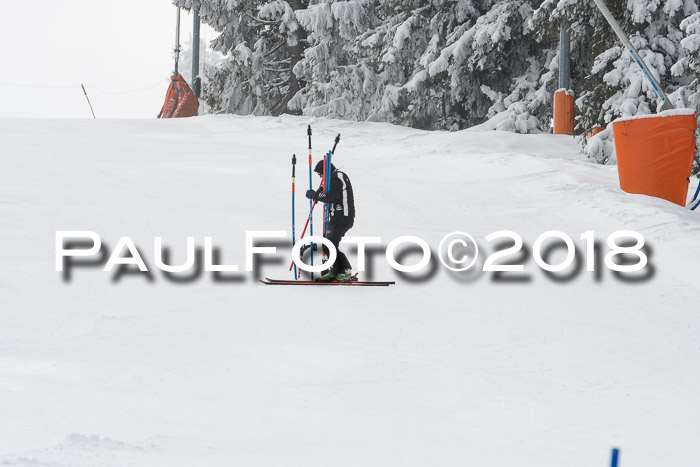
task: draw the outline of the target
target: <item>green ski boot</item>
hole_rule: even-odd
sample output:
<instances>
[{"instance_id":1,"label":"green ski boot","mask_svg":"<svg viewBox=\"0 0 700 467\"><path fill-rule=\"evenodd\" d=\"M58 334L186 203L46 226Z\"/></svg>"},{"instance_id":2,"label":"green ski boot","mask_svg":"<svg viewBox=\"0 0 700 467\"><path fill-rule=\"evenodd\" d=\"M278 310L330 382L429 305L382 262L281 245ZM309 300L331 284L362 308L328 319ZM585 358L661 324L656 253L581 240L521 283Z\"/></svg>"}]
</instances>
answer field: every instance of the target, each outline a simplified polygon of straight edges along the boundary
<instances>
[{"instance_id":1,"label":"green ski boot","mask_svg":"<svg viewBox=\"0 0 700 467\"><path fill-rule=\"evenodd\" d=\"M321 282L331 282L335 281L338 275L334 273L328 273L326 274L317 279L316 280L316 281Z\"/></svg>"},{"instance_id":2,"label":"green ski boot","mask_svg":"<svg viewBox=\"0 0 700 467\"><path fill-rule=\"evenodd\" d=\"M352 275L352 271L351 269L347 269L342 273L340 273L336 274L336 279L334 279L338 282L351 282L354 280L358 280Z\"/></svg>"}]
</instances>

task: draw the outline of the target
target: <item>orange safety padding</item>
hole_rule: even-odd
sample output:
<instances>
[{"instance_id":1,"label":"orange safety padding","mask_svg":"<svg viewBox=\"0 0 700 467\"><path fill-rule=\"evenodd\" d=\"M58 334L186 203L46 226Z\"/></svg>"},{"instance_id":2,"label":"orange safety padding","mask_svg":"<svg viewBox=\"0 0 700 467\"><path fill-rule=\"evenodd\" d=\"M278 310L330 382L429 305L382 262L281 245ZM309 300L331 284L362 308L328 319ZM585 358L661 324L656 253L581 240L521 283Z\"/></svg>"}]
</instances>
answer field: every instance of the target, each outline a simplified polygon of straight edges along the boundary
<instances>
[{"instance_id":1,"label":"orange safety padding","mask_svg":"<svg viewBox=\"0 0 700 467\"><path fill-rule=\"evenodd\" d=\"M167 118L188 117L197 115L199 103L195 95L182 76L178 73L177 77L173 76L172 80L167 92L161 114L160 118Z\"/></svg>"},{"instance_id":2,"label":"orange safety padding","mask_svg":"<svg viewBox=\"0 0 700 467\"><path fill-rule=\"evenodd\" d=\"M613 129L620 184L621 189L628 193L641 194L662 198L685 207L695 148L695 132L697 125L695 114L673 115L663 116L663 115L646 118L621 120L613 123Z\"/></svg>"},{"instance_id":3,"label":"orange safety padding","mask_svg":"<svg viewBox=\"0 0 700 467\"><path fill-rule=\"evenodd\" d=\"M553 134L562 134L573 135L575 123L574 120L574 98L571 91L559 91L554 94L554 119Z\"/></svg>"},{"instance_id":4,"label":"orange safety padding","mask_svg":"<svg viewBox=\"0 0 700 467\"><path fill-rule=\"evenodd\" d=\"M587 132L586 136L591 137L592 137L598 134L604 130L605 128L601 126L596 126Z\"/></svg>"}]
</instances>

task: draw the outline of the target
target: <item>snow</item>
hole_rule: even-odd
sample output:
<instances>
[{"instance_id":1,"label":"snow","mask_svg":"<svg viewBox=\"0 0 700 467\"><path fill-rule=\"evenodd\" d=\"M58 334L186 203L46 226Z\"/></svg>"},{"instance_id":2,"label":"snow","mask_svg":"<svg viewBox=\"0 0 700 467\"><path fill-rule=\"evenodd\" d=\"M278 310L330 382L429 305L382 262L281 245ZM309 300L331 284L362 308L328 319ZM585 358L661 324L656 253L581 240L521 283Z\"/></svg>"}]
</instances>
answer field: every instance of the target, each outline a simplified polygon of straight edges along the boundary
<instances>
[{"instance_id":1,"label":"snow","mask_svg":"<svg viewBox=\"0 0 700 467\"><path fill-rule=\"evenodd\" d=\"M623 121L650 118L663 118L677 116L691 115L695 115L696 111L695 109L674 109L660 112L656 114L636 115L625 117L619 118L614 121L619 122Z\"/></svg>"},{"instance_id":2,"label":"snow","mask_svg":"<svg viewBox=\"0 0 700 467\"><path fill-rule=\"evenodd\" d=\"M338 22L338 29L341 36L347 40L352 40L359 35L360 32L363 32L363 26L366 20L367 14L365 7L362 3L355 1L349 1L347 2L339 2L333 3L331 7L334 17Z\"/></svg>"},{"instance_id":3,"label":"snow","mask_svg":"<svg viewBox=\"0 0 700 467\"><path fill-rule=\"evenodd\" d=\"M414 21L414 17L411 17L400 25L397 29L394 38L393 45L396 49L400 49L404 47L404 42L410 37L411 33L412 24Z\"/></svg>"},{"instance_id":4,"label":"snow","mask_svg":"<svg viewBox=\"0 0 700 467\"><path fill-rule=\"evenodd\" d=\"M0 464L184 466L257 465L412 466L607 465L611 446L620 446L625 466L695 466L700 453L698 313L700 214L658 199L620 192L615 168L586 161L575 139L566 136L522 135L497 131L427 132L385 124L296 117L209 116L174 120L2 120L0 164L0 401ZM215 279L208 272L179 283L155 270L151 278L127 273L118 279L96 267L75 268L68 283L53 269L56 230L95 230L112 249L121 236L131 236L149 264L153 262L152 237L162 235L176 265L183 260L186 236L212 236L224 263L244 264L245 230L290 230L290 159L297 153L297 236L307 203L303 197L307 123L313 126L314 161L329 149L337 132L343 135L333 162L350 176L355 189L358 216L351 235L382 237L385 242L402 235L419 235L436 248L442 236L459 229L471 233L487 252L486 234L503 229L516 230L531 248L537 235L554 228L566 232L583 248L579 235L592 229L602 241L613 231L629 229L641 232L651 247L652 279L639 283L623 282L604 270L599 279L584 270L569 281L557 282L537 271L531 258L524 266L531 280L499 283L491 273L452 275L438 264L430 279L397 276L378 256L373 278L398 281L395 286L379 289L273 288L256 283L252 272ZM286 259L262 265L261 276L289 278Z\"/></svg>"},{"instance_id":5,"label":"snow","mask_svg":"<svg viewBox=\"0 0 700 467\"><path fill-rule=\"evenodd\" d=\"M614 141L613 126L608 124L608 127L598 133L587 139L585 150L586 154L592 159L599 163L604 164L612 165L616 164L616 151Z\"/></svg>"},{"instance_id":6,"label":"snow","mask_svg":"<svg viewBox=\"0 0 700 467\"><path fill-rule=\"evenodd\" d=\"M327 3L320 3L322 4L313 5L304 10L296 10L295 12L298 22L306 29L310 29L314 31L324 31L333 27L333 17L331 9Z\"/></svg>"},{"instance_id":7,"label":"snow","mask_svg":"<svg viewBox=\"0 0 700 467\"><path fill-rule=\"evenodd\" d=\"M621 69L614 69L604 75L603 78L604 82L612 86L618 86L623 77Z\"/></svg>"},{"instance_id":8,"label":"snow","mask_svg":"<svg viewBox=\"0 0 700 467\"><path fill-rule=\"evenodd\" d=\"M693 34L681 40L681 45L689 52L696 52L700 47L700 34Z\"/></svg>"},{"instance_id":9,"label":"snow","mask_svg":"<svg viewBox=\"0 0 700 467\"><path fill-rule=\"evenodd\" d=\"M403 87L405 89L411 91L415 91L421 83L428 79L428 71L422 70L415 74Z\"/></svg>"},{"instance_id":10,"label":"snow","mask_svg":"<svg viewBox=\"0 0 700 467\"><path fill-rule=\"evenodd\" d=\"M663 10L666 14L672 15L679 11L683 5L683 1L681 0L667 0L664 5Z\"/></svg>"}]
</instances>

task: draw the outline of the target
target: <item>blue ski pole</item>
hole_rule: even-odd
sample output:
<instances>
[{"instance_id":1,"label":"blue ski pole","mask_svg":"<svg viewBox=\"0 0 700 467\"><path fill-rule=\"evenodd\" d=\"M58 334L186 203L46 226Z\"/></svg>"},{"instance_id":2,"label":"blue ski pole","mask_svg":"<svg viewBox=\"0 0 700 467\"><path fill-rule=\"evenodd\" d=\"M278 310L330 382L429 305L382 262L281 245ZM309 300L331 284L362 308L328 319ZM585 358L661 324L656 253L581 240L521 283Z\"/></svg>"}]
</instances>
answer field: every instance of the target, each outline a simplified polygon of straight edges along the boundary
<instances>
[{"instance_id":1,"label":"blue ski pole","mask_svg":"<svg viewBox=\"0 0 700 467\"><path fill-rule=\"evenodd\" d=\"M328 193L329 182L328 178L327 163L328 154L326 154L323 159L323 163L322 184L324 193ZM328 224L328 217L329 209L328 204L324 203L323 206L323 236L325 237L327 232ZM322 254L322 261L324 264L327 260L326 255L324 250Z\"/></svg>"},{"instance_id":2,"label":"blue ski pole","mask_svg":"<svg viewBox=\"0 0 700 467\"><path fill-rule=\"evenodd\" d=\"M308 125L307 132L308 137L309 161L309 189L313 191L312 180L312 139L311 141L312 134L312 130L310 125ZM310 227L310 236L313 236L313 219L312 212L313 214L314 203L309 199L310 215L309 213ZM313 252L314 246L312 242L310 245L311 265L313 267ZM311 280L313 280L315 275L311 271Z\"/></svg>"},{"instance_id":3,"label":"blue ski pole","mask_svg":"<svg viewBox=\"0 0 700 467\"><path fill-rule=\"evenodd\" d=\"M330 193L330 183L332 174L331 172L332 162L332 157L340 140L340 134L338 134L335 140L332 150L328 152L324 159L324 166L325 182L324 180L325 193ZM330 209L325 211L324 223L324 234L326 229L327 230L330 219Z\"/></svg>"},{"instance_id":4,"label":"blue ski pole","mask_svg":"<svg viewBox=\"0 0 700 467\"><path fill-rule=\"evenodd\" d=\"M328 154L325 154L323 160L323 181L324 193L328 194L329 190L327 163ZM324 203L323 220L323 231L324 237L327 229L328 209L328 205Z\"/></svg>"},{"instance_id":5,"label":"blue ski pole","mask_svg":"<svg viewBox=\"0 0 700 467\"><path fill-rule=\"evenodd\" d=\"M612 449L611 462L611 467L618 467L619 457L619 450L618 448L614 448Z\"/></svg>"},{"instance_id":6,"label":"blue ski pole","mask_svg":"<svg viewBox=\"0 0 700 467\"><path fill-rule=\"evenodd\" d=\"M324 190L327 195L330 192L331 172L331 158L332 154L330 151L324 158L324 173L325 175ZM328 228L330 217L330 210L326 204L326 207L324 219L324 235Z\"/></svg>"},{"instance_id":7,"label":"blue ski pole","mask_svg":"<svg viewBox=\"0 0 700 467\"><path fill-rule=\"evenodd\" d=\"M292 160L292 247L294 247L296 239L295 238L295 174L296 160L296 156L294 153ZM297 268L295 263L294 268L294 275L296 281L298 279L297 274Z\"/></svg>"}]
</instances>

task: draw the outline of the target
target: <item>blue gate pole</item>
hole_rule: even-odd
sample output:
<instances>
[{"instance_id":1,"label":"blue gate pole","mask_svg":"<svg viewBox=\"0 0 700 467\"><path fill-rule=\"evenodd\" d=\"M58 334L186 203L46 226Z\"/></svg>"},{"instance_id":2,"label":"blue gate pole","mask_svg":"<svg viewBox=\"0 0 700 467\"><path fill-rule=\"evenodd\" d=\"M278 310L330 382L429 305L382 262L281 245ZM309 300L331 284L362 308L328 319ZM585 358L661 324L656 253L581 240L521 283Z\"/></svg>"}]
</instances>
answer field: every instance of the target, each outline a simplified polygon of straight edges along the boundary
<instances>
[{"instance_id":1,"label":"blue gate pole","mask_svg":"<svg viewBox=\"0 0 700 467\"><path fill-rule=\"evenodd\" d=\"M295 174L296 160L296 156L294 153L292 160L292 249L296 243L295 234ZM297 274L297 267L295 263L294 268L294 277L296 281L298 279Z\"/></svg>"},{"instance_id":2,"label":"blue gate pole","mask_svg":"<svg viewBox=\"0 0 700 467\"><path fill-rule=\"evenodd\" d=\"M617 448L613 448L612 450L611 463L611 467L618 467L619 453L619 449Z\"/></svg>"},{"instance_id":3,"label":"blue gate pole","mask_svg":"<svg viewBox=\"0 0 700 467\"><path fill-rule=\"evenodd\" d=\"M309 161L309 189L313 191L312 180L312 144L311 140L312 134L312 130L310 125L308 125L307 132L308 137ZM312 200L310 198L309 202L310 212L309 216L310 224L310 236L313 236L313 209L314 205ZM311 266L313 266L313 256L314 246L312 242L310 245ZM315 275L311 271L311 280L313 280Z\"/></svg>"},{"instance_id":4,"label":"blue gate pole","mask_svg":"<svg viewBox=\"0 0 700 467\"><path fill-rule=\"evenodd\" d=\"M325 192L327 195L330 191L331 175L331 161L332 153L328 152L325 158L325 165L324 169L325 175ZM325 212L325 221L324 234L328 228L330 217L330 207L328 207Z\"/></svg>"}]
</instances>

